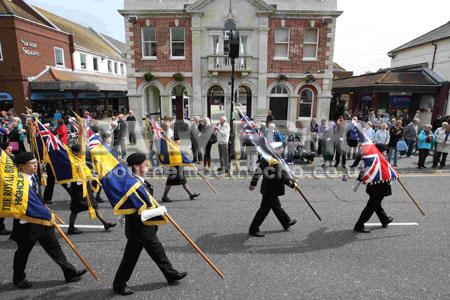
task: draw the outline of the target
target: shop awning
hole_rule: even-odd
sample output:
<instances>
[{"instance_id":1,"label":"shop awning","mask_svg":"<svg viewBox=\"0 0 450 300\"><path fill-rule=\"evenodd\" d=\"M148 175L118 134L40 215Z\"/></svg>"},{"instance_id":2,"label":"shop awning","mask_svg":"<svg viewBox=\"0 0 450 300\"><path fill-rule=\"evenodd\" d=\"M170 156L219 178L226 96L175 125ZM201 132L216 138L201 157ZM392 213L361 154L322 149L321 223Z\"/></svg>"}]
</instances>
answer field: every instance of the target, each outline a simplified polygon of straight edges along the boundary
<instances>
[{"instance_id":1,"label":"shop awning","mask_svg":"<svg viewBox=\"0 0 450 300\"><path fill-rule=\"evenodd\" d=\"M432 71L425 68L415 68L413 69L388 69L375 73L334 80L333 83L333 93L346 93L354 91L389 92L404 92L427 93L437 93L442 83L436 78L434 78Z\"/></svg>"},{"instance_id":2,"label":"shop awning","mask_svg":"<svg viewBox=\"0 0 450 300\"><path fill-rule=\"evenodd\" d=\"M122 92L127 90L127 85L126 78L122 76L114 76L106 74L96 74L85 72L74 71L67 69L54 68L52 67L43 72L38 76L30 81L30 88L33 90L54 90L61 91L68 90L91 91L95 92L102 91Z\"/></svg>"}]
</instances>

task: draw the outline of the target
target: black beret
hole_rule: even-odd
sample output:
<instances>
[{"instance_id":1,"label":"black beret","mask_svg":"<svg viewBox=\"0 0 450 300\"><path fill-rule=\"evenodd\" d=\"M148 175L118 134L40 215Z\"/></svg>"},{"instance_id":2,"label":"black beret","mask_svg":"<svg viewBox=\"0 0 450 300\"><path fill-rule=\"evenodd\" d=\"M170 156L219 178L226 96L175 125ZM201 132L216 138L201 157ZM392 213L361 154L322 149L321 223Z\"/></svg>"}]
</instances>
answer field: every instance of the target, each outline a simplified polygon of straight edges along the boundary
<instances>
[{"instance_id":1,"label":"black beret","mask_svg":"<svg viewBox=\"0 0 450 300\"><path fill-rule=\"evenodd\" d=\"M128 155L127 162L128 166L139 165L143 163L147 158L145 154L141 153L137 152L139 153L134 153L129 156Z\"/></svg>"},{"instance_id":2,"label":"black beret","mask_svg":"<svg viewBox=\"0 0 450 300\"><path fill-rule=\"evenodd\" d=\"M9 143L7 142L0 142L0 149L5 150L9 147Z\"/></svg>"},{"instance_id":3,"label":"black beret","mask_svg":"<svg viewBox=\"0 0 450 300\"><path fill-rule=\"evenodd\" d=\"M17 165L21 165L25 164L30 161L35 159L34 154L30 152L24 152L17 154L14 158L14 163Z\"/></svg>"}]
</instances>

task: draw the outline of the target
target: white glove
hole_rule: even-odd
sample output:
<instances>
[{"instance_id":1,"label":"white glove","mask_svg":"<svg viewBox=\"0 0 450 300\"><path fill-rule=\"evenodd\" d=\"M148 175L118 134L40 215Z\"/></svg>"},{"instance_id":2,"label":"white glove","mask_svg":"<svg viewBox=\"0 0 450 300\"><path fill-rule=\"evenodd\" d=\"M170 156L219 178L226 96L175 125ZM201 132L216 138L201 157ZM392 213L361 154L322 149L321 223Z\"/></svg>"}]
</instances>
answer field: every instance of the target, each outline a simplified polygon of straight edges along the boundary
<instances>
[{"instance_id":1,"label":"white glove","mask_svg":"<svg viewBox=\"0 0 450 300\"><path fill-rule=\"evenodd\" d=\"M160 207L153 209L149 209L144 211L141 215L141 221L144 222L150 219L157 217L162 216L166 213L167 213L167 210L165 206L160 206Z\"/></svg>"}]
</instances>

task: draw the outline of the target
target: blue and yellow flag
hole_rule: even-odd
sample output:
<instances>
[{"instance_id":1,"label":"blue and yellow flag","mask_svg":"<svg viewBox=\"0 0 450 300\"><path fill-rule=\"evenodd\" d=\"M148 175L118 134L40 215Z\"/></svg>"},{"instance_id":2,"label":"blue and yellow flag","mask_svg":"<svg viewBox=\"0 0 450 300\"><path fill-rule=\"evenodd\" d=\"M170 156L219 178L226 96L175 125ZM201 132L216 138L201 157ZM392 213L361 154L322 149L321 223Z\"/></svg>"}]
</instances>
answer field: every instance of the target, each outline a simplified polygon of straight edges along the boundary
<instances>
[{"instance_id":1,"label":"blue and yellow flag","mask_svg":"<svg viewBox=\"0 0 450 300\"><path fill-rule=\"evenodd\" d=\"M154 134L155 141L156 147L158 151L158 157L161 164L173 167L176 166L190 166L194 163L186 157L188 156L183 152L178 144L174 141L168 137L166 135L158 124L152 119L152 127Z\"/></svg>"},{"instance_id":2,"label":"blue and yellow flag","mask_svg":"<svg viewBox=\"0 0 450 300\"><path fill-rule=\"evenodd\" d=\"M92 176L89 171L84 161L79 159L71 150L67 145L63 144L57 136L56 136L40 122L36 118L33 122L33 129L31 130L32 138L32 142L35 148L35 154L37 154L40 161L49 164L55 176L56 182L62 184L72 182L81 182L93 180ZM86 172L89 173L86 179Z\"/></svg>"},{"instance_id":3,"label":"blue and yellow flag","mask_svg":"<svg viewBox=\"0 0 450 300\"><path fill-rule=\"evenodd\" d=\"M55 217L52 213L41 201L39 197L30 186L28 179L22 174L18 170L9 156L5 152L0 149L0 217L12 218L24 220L28 222L49 226L53 226Z\"/></svg>"},{"instance_id":4,"label":"blue and yellow flag","mask_svg":"<svg viewBox=\"0 0 450 300\"><path fill-rule=\"evenodd\" d=\"M90 128L86 130L90 151L91 159L93 167L96 172L115 214L119 214L126 215L136 213L140 214L147 209L152 209L157 207L157 203L153 197L149 194L144 186L142 181L135 176L128 168L125 163L112 153L108 146L102 143L98 135L94 133ZM155 220L150 220L143 223L147 225L159 225L167 223L166 216Z\"/></svg>"}]
</instances>

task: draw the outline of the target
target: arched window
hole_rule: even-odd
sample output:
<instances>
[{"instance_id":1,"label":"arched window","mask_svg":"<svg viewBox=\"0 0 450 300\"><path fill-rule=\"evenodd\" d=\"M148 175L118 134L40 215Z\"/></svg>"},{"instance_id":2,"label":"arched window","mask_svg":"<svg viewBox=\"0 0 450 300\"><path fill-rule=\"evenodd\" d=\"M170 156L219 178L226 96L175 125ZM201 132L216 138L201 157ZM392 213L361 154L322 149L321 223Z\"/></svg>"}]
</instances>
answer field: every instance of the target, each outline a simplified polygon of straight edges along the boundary
<instances>
[{"instance_id":1,"label":"arched window","mask_svg":"<svg viewBox=\"0 0 450 300\"><path fill-rule=\"evenodd\" d=\"M271 94L278 95L288 95L289 93L287 88L283 85L276 85L273 89L272 87Z\"/></svg>"},{"instance_id":2,"label":"arched window","mask_svg":"<svg viewBox=\"0 0 450 300\"><path fill-rule=\"evenodd\" d=\"M311 118L313 113L313 107L314 93L311 89L307 88L306 88L304 89L303 89L300 95L299 104L299 109L298 116L301 118Z\"/></svg>"}]
</instances>

